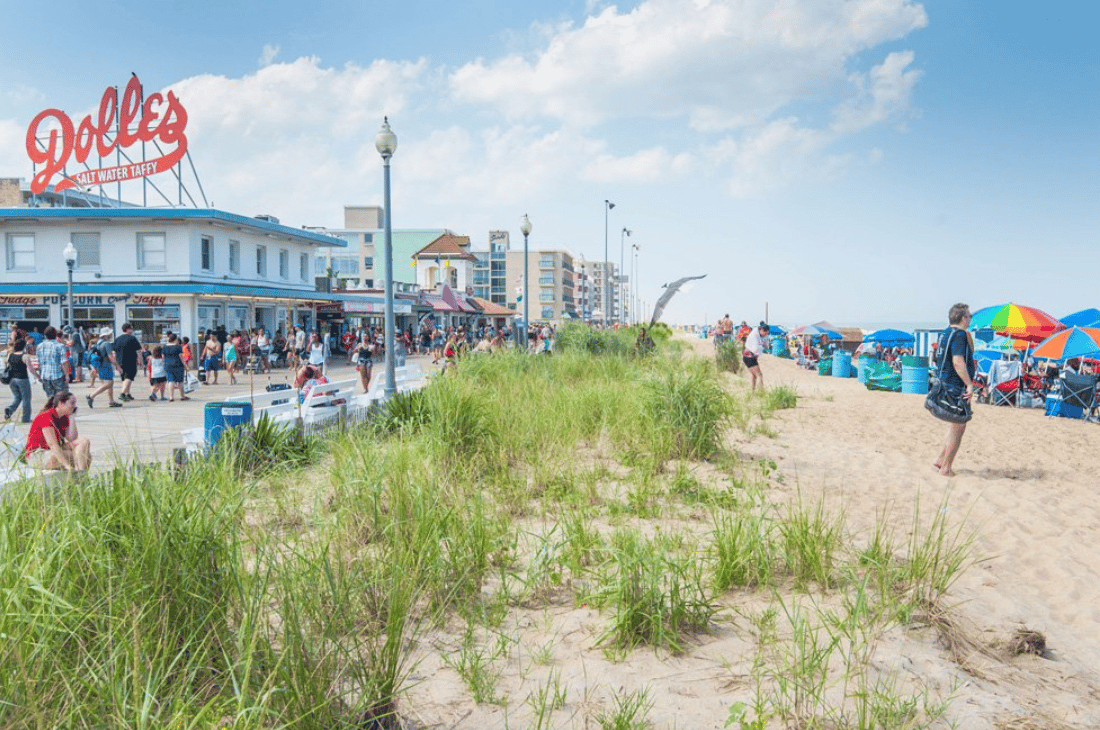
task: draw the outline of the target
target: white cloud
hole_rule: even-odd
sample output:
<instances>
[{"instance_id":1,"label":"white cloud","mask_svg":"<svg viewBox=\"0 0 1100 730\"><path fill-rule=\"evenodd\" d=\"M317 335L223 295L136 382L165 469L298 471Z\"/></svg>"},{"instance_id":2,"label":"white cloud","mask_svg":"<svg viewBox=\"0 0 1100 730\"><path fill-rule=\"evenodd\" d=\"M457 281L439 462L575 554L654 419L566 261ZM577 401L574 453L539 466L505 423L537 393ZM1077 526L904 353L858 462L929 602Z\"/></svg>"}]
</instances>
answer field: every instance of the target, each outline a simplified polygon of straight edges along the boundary
<instances>
[{"instance_id":1,"label":"white cloud","mask_svg":"<svg viewBox=\"0 0 1100 730\"><path fill-rule=\"evenodd\" d=\"M258 66L262 68L271 65L271 64L280 52L280 46L277 45L265 44L262 50L261 55L257 62Z\"/></svg>"},{"instance_id":2,"label":"white cloud","mask_svg":"<svg viewBox=\"0 0 1100 730\"><path fill-rule=\"evenodd\" d=\"M373 142L384 115L398 116L406 111L410 96L419 92L426 64L377 61L366 67L351 64L340 69L322 67L317 58L301 58L293 62L272 64L239 79L208 75L187 78L170 86L189 111L188 136L194 159L208 194L220 207L257 212L295 211L303 223L332 222L333 211L346 202L363 200L367 191L376 192L374 180L367 186L366 175L375 173L380 164Z\"/></svg>"},{"instance_id":3,"label":"white cloud","mask_svg":"<svg viewBox=\"0 0 1100 730\"><path fill-rule=\"evenodd\" d=\"M564 27L548 39L544 48L529 58L516 53L494 61L477 60L460 67L450 77L453 97L461 101L492 106L516 119L549 118L586 126L621 118L686 116L694 128L703 131L731 129L765 122L773 113L794 102L828 99L849 74L846 67L853 54L903 36L928 23L923 7L909 0L858 0L822 2L776 2L772 0L745 0L737 4L683 0L649 0L622 14L613 7L587 19L582 27Z\"/></svg>"},{"instance_id":4,"label":"white cloud","mask_svg":"<svg viewBox=\"0 0 1100 730\"><path fill-rule=\"evenodd\" d=\"M921 75L920 71L909 69L914 58L912 51L890 53L883 63L871 69L868 75L853 74L849 79L858 91L856 97L838 106L832 128L834 132L841 133L855 132L896 117L909 108L913 86Z\"/></svg>"}]
</instances>

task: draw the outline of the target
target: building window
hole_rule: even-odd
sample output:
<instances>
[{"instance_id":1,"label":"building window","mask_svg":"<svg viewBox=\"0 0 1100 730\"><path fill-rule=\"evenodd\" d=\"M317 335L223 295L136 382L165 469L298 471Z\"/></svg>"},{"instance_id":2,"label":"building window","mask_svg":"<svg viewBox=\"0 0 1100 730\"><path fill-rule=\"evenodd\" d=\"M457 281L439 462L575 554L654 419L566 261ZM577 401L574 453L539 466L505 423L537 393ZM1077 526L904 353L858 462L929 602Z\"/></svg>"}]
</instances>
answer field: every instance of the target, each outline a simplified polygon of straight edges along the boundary
<instances>
[{"instance_id":1,"label":"building window","mask_svg":"<svg viewBox=\"0 0 1100 730\"><path fill-rule=\"evenodd\" d=\"M551 268L555 268L555 260L551 257L544 257L539 259L539 267L544 269Z\"/></svg>"},{"instance_id":2,"label":"building window","mask_svg":"<svg viewBox=\"0 0 1100 730\"><path fill-rule=\"evenodd\" d=\"M235 240L229 240L229 269L231 273L238 275L240 274L240 242Z\"/></svg>"},{"instance_id":3,"label":"building window","mask_svg":"<svg viewBox=\"0 0 1100 730\"><path fill-rule=\"evenodd\" d=\"M552 290L544 289L540 291L539 300L542 302L552 302L555 300L554 291Z\"/></svg>"},{"instance_id":4,"label":"building window","mask_svg":"<svg viewBox=\"0 0 1100 730\"><path fill-rule=\"evenodd\" d=\"M284 280L289 280L289 251L281 248L279 256L279 266L280 278Z\"/></svg>"},{"instance_id":5,"label":"building window","mask_svg":"<svg viewBox=\"0 0 1100 730\"><path fill-rule=\"evenodd\" d=\"M166 250L166 237L164 233L137 233L137 268L143 270L163 270L167 269Z\"/></svg>"},{"instance_id":6,"label":"building window","mask_svg":"<svg viewBox=\"0 0 1100 730\"><path fill-rule=\"evenodd\" d=\"M315 257L315 276L323 276L327 275L327 258L323 255L319 255Z\"/></svg>"},{"instance_id":7,"label":"building window","mask_svg":"<svg viewBox=\"0 0 1100 730\"><path fill-rule=\"evenodd\" d=\"M208 236L202 236L200 244L201 252L201 268L205 271L213 271L213 239Z\"/></svg>"},{"instance_id":8,"label":"building window","mask_svg":"<svg viewBox=\"0 0 1100 730\"><path fill-rule=\"evenodd\" d=\"M256 246L256 275L262 277L267 277L267 269L266 246Z\"/></svg>"},{"instance_id":9,"label":"building window","mask_svg":"<svg viewBox=\"0 0 1100 730\"><path fill-rule=\"evenodd\" d=\"M353 257L345 255L340 256L332 256L331 265L334 271L334 275L341 278L358 278L359 274L359 260L358 256Z\"/></svg>"},{"instance_id":10,"label":"building window","mask_svg":"<svg viewBox=\"0 0 1100 730\"><path fill-rule=\"evenodd\" d=\"M300 255L300 279L307 282L309 274L309 255L304 253Z\"/></svg>"},{"instance_id":11,"label":"building window","mask_svg":"<svg viewBox=\"0 0 1100 730\"><path fill-rule=\"evenodd\" d=\"M364 257L363 262L364 269L367 270L373 269L373 257Z\"/></svg>"},{"instance_id":12,"label":"building window","mask_svg":"<svg viewBox=\"0 0 1100 730\"><path fill-rule=\"evenodd\" d=\"M543 285L550 285L554 284L554 277L553 273L548 275L540 275L539 279L539 283Z\"/></svg>"},{"instance_id":13,"label":"building window","mask_svg":"<svg viewBox=\"0 0 1100 730\"><path fill-rule=\"evenodd\" d=\"M71 241L77 252L76 269L95 270L100 269L100 233L71 233Z\"/></svg>"},{"instance_id":14,"label":"building window","mask_svg":"<svg viewBox=\"0 0 1100 730\"><path fill-rule=\"evenodd\" d=\"M541 315L543 319L547 319L548 320L554 318L554 312L553 308L544 307L541 311Z\"/></svg>"},{"instance_id":15,"label":"building window","mask_svg":"<svg viewBox=\"0 0 1100 730\"><path fill-rule=\"evenodd\" d=\"M8 270L21 271L33 271L35 267L34 246L34 234L9 233L6 237L6 265Z\"/></svg>"}]
</instances>

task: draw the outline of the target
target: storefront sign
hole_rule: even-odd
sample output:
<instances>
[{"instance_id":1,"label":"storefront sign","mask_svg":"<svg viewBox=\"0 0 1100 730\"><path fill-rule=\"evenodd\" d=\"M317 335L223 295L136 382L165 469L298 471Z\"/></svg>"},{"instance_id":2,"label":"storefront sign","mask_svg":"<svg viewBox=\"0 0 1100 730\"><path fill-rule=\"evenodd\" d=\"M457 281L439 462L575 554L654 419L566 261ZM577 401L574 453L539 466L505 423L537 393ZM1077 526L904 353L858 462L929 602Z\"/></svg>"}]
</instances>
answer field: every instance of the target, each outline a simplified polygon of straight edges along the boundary
<instances>
[{"instance_id":1,"label":"storefront sign","mask_svg":"<svg viewBox=\"0 0 1100 730\"><path fill-rule=\"evenodd\" d=\"M0 296L0 304L17 305L36 305L65 304L69 300L66 294L37 297L33 296ZM116 302L126 301L130 299L130 295L74 295L73 300L73 305L95 305L112 304Z\"/></svg>"},{"instance_id":2,"label":"storefront sign","mask_svg":"<svg viewBox=\"0 0 1100 730\"><path fill-rule=\"evenodd\" d=\"M90 113L78 125L63 111L51 108L41 112L30 122L26 137L26 150L33 163L43 166L32 179L31 192L40 195L58 174L71 162L83 164L93 152L102 160L117 150L126 149L140 142L157 142L164 147L174 147L161 157L129 164L77 172L70 177L63 177L54 185L56 190L136 179L167 171L180 161L186 153L188 144L185 132L188 116L182 104L173 92L168 91L167 100L161 93L153 93L141 103L142 89L137 75L131 77L120 100L117 87L108 87L104 92L95 119Z\"/></svg>"},{"instance_id":3,"label":"storefront sign","mask_svg":"<svg viewBox=\"0 0 1100 730\"><path fill-rule=\"evenodd\" d=\"M342 305L339 301L334 303L325 303L316 305L316 311L319 313L339 313L343 311Z\"/></svg>"},{"instance_id":4,"label":"storefront sign","mask_svg":"<svg viewBox=\"0 0 1100 730\"><path fill-rule=\"evenodd\" d=\"M132 297L132 303L150 306L163 306L166 302L166 296L136 295Z\"/></svg>"}]
</instances>

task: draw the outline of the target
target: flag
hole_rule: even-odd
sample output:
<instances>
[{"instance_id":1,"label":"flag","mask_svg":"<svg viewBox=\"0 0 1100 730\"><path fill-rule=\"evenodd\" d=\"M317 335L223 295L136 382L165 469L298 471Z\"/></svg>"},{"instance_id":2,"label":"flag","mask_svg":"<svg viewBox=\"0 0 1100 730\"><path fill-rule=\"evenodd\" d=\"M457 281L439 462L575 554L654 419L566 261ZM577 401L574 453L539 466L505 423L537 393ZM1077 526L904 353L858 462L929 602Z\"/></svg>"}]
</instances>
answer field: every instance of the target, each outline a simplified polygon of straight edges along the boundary
<instances>
[{"instance_id":1,"label":"flag","mask_svg":"<svg viewBox=\"0 0 1100 730\"><path fill-rule=\"evenodd\" d=\"M451 263L450 259L449 259L444 262L444 268L449 268Z\"/></svg>"}]
</instances>

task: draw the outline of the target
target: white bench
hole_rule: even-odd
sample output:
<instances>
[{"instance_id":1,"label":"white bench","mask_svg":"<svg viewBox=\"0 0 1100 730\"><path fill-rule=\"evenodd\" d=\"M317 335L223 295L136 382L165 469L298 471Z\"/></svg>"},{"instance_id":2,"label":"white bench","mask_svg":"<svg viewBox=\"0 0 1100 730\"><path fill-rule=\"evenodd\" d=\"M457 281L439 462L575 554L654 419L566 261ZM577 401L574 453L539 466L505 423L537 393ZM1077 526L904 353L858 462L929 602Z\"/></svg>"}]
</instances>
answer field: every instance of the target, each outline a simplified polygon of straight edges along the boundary
<instances>
[{"instance_id":1,"label":"white bench","mask_svg":"<svg viewBox=\"0 0 1100 730\"><path fill-rule=\"evenodd\" d=\"M303 400L302 389L292 388L274 391L265 391L228 397L224 402L250 402L252 406L252 423L256 423L265 415L275 423L281 425L295 424L300 419L307 428L346 417L348 409L354 402L357 378L314 385ZM181 431L181 436L184 448L189 452L197 452L206 448L205 425Z\"/></svg>"},{"instance_id":2,"label":"white bench","mask_svg":"<svg viewBox=\"0 0 1100 730\"><path fill-rule=\"evenodd\" d=\"M421 389L429 383L428 379L422 371L418 363L409 363L404 366L395 368L395 382L397 392L409 392ZM386 384L386 375L384 367L375 370L368 392L355 396L356 406L368 408L383 401Z\"/></svg>"}]
</instances>

